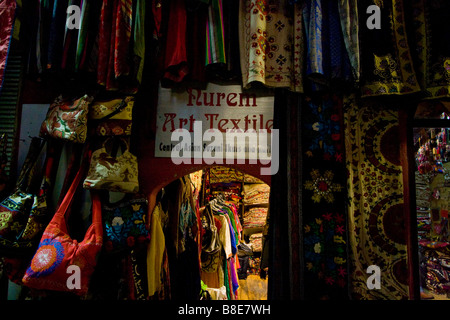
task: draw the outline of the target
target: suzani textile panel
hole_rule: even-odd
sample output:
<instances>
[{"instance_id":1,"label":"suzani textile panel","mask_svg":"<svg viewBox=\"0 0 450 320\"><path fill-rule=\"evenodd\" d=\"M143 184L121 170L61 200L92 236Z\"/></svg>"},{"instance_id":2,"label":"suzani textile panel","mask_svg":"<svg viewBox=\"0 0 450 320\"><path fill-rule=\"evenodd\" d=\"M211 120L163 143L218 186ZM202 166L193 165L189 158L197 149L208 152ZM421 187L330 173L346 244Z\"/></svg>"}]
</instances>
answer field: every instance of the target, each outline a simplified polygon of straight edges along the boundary
<instances>
[{"instance_id":1,"label":"suzani textile panel","mask_svg":"<svg viewBox=\"0 0 450 320\"><path fill-rule=\"evenodd\" d=\"M398 112L394 110L389 110L379 105L358 102L352 97L345 97L344 103L346 163L348 172L348 191L349 203L348 212L349 234L349 256L351 268L350 283L352 299L371 300L379 299L392 300L408 299L408 293L406 238L405 233L403 201L402 169L399 158L399 142ZM367 280L371 273L367 273L367 268L372 265L377 265L381 271L381 288L370 290L367 285Z\"/></svg>"},{"instance_id":2,"label":"suzani textile panel","mask_svg":"<svg viewBox=\"0 0 450 320\"><path fill-rule=\"evenodd\" d=\"M332 94L306 97L302 105L302 143L303 193L302 204L303 234L303 242L305 270L305 298L314 300L321 299L339 300L348 298L347 222L346 217L346 172L345 168L343 128L342 98Z\"/></svg>"}]
</instances>

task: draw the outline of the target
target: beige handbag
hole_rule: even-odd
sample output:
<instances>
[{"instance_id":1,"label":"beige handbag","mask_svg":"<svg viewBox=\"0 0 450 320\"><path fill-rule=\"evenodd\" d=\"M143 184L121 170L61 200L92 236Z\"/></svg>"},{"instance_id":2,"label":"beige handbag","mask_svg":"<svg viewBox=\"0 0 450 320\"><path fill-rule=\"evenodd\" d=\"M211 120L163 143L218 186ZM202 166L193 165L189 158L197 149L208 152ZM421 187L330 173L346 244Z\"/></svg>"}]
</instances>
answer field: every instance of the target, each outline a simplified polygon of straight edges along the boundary
<instances>
[{"instance_id":1,"label":"beige handbag","mask_svg":"<svg viewBox=\"0 0 450 320\"><path fill-rule=\"evenodd\" d=\"M99 189L118 192L131 193L136 193L139 191L138 172L138 164L137 157L130 152L128 142L126 139L122 138L119 139L109 138L103 144L101 148L93 152L88 173L83 185L84 189ZM122 154L117 156L117 151L115 152L108 149L110 142L120 141L123 147ZM120 147L113 144L113 147Z\"/></svg>"}]
</instances>

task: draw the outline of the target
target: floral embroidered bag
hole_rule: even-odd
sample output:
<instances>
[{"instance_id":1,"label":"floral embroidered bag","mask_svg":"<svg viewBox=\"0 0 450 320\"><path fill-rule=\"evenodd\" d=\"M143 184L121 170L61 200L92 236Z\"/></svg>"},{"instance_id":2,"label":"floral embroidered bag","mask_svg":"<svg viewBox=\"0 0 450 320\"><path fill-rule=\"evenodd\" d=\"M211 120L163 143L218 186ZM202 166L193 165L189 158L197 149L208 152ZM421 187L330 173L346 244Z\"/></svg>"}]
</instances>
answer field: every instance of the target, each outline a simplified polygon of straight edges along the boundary
<instances>
[{"instance_id":1,"label":"floral embroidered bag","mask_svg":"<svg viewBox=\"0 0 450 320\"><path fill-rule=\"evenodd\" d=\"M43 122L40 129L40 136L45 137L50 136L54 138L61 139L78 143L83 143L86 141L87 133L87 125L89 106L93 98L87 95L87 94L73 100L66 100L61 96L57 97L51 105Z\"/></svg>"},{"instance_id":2,"label":"floral embroidered bag","mask_svg":"<svg viewBox=\"0 0 450 320\"><path fill-rule=\"evenodd\" d=\"M83 241L79 242L69 236L66 219L74 199L77 189L80 185L85 174L88 163L86 158L85 158L72 184L67 193L49 224L45 230L41 239L37 250L22 280L25 286L37 289L73 292L78 295L83 295L87 293L91 277L94 271L103 242L103 232L100 197L97 193L91 191L92 209L92 222L85 234ZM80 276L79 283L67 280L74 271L78 270Z\"/></svg>"},{"instance_id":3,"label":"floral embroidered bag","mask_svg":"<svg viewBox=\"0 0 450 320\"><path fill-rule=\"evenodd\" d=\"M114 148L107 148L108 144L117 139L109 138L103 144L101 148L93 152L92 155L89 171L83 185L84 188L89 189L97 189L127 193L136 193L139 191L138 172L138 164L137 157L130 152L127 140L123 138L118 139L125 147L120 156L116 152L106 150ZM117 147L117 145L113 145L112 147Z\"/></svg>"},{"instance_id":4,"label":"floral embroidered bag","mask_svg":"<svg viewBox=\"0 0 450 320\"><path fill-rule=\"evenodd\" d=\"M138 245L147 243L149 240L149 232L146 226L146 217L148 213L148 199L143 195L135 194L127 194L123 200L113 203L106 201L102 201L102 214L105 230L105 241L104 246L107 252L121 251L127 248L131 249Z\"/></svg>"},{"instance_id":5,"label":"floral embroidered bag","mask_svg":"<svg viewBox=\"0 0 450 320\"><path fill-rule=\"evenodd\" d=\"M102 136L123 135L127 136L131 135L132 123L132 112L134 103L134 99L132 96L128 96L123 99L115 99L107 101L95 101L90 105L89 118L92 123L92 130L95 135Z\"/></svg>"}]
</instances>

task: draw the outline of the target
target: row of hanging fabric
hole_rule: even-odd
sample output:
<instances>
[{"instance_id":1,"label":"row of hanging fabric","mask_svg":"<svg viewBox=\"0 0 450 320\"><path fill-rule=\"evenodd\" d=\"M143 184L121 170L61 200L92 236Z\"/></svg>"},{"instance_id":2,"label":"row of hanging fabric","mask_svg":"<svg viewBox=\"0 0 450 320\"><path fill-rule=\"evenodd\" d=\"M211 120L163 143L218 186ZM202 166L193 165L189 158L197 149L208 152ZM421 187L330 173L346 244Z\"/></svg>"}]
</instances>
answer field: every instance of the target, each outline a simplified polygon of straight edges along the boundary
<instances>
[{"instance_id":1,"label":"row of hanging fabric","mask_svg":"<svg viewBox=\"0 0 450 320\"><path fill-rule=\"evenodd\" d=\"M234 300L238 299L238 290L239 286L238 275L238 270L240 269L239 260L237 256L238 245L242 242L241 236L242 226L239 218L238 207L234 201L230 201L222 194L218 194L215 198L209 201L206 206L201 208L202 215L201 216L203 230L201 260L201 279L207 290L213 300Z\"/></svg>"},{"instance_id":2,"label":"row of hanging fabric","mask_svg":"<svg viewBox=\"0 0 450 320\"><path fill-rule=\"evenodd\" d=\"M218 195L215 199L210 200L205 206L199 207L198 191L186 176L171 183L162 189L155 207L150 217L150 241L146 257L147 271L147 280L150 299L155 300L180 300L184 299L233 300L238 299L238 289L239 285L238 276L239 263L237 255L237 247L241 241L241 235L242 227L239 218L237 205L222 195Z\"/></svg>"},{"instance_id":3,"label":"row of hanging fabric","mask_svg":"<svg viewBox=\"0 0 450 320\"><path fill-rule=\"evenodd\" d=\"M144 63L149 63L151 72L157 71L164 86L172 86L184 80L206 82L215 79L238 81L242 80L243 88L249 88L252 82L258 82L269 87L284 87L296 92L303 92L305 75L309 77L315 87L322 87L331 80L357 81L359 75L356 48L348 45L348 30L340 26L340 10L346 18L350 9L356 10L353 0L338 6L338 1L307 1L303 4L291 1L215 0L173 0L169 1L119 0L88 1L74 0L35 1L22 2L21 19L22 23L20 36L24 41L27 53L27 72L40 78L47 73L62 73L70 76L92 74L95 78L95 82L108 90L137 91L142 81L144 73ZM77 24L75 13L66 10L71 6L79 7L79 20ZM327 32L317 32L318 28L330 19L334 25L323 25ZM308 61L305 69L303 61Z\"/></svg>"}]
</instances>

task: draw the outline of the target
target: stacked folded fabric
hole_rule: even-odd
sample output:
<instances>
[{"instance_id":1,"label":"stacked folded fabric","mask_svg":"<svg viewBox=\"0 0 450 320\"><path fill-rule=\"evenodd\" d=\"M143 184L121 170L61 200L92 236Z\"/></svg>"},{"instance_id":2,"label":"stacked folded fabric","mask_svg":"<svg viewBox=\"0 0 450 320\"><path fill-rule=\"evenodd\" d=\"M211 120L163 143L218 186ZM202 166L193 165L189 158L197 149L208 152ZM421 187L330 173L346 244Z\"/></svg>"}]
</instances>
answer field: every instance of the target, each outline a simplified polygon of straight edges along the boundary
<instances>
[{"instance_id":1,"label":"stacked folded fabric","mask_svg":"<svg viewBox=\"0 0 450 320\"><path fill-rule=\"evenodd\" d=\"M244 185L244 197L243 201L245 205L260 204L267 204L269 201L270 192L270 188L268 185L263 183L264 184L248 184Z\"/></svg>"},{"instance_id":2,"label":"stacked folded fabric","mask_svg":"<svg viewBox=\"0 0 450 320\"><path fill-rule=\"evenodd\" d=\"M214 183L225 182L242 182L244 178L244 174L242 172L226 167L222 167L218 166L220 167L212 167L210 170L210 176L209 181L212 185Z\"/></svg>"},{"instance_id":3,"label":"stacked folded fabric","mask_svg":"<svg viewBox=\"0 0 450 320\"><path fill-rule=\"evenodd\" d=\"M265 226L268 209L267 207L252 207L245 212L243 216L243 227L246 228L254 228L261 227Z\"/></svg>"},{"instance_id":4,"label":"stacked folded fabric","mask_svg":"<svg viewBox=\"0 0 450 320\"><path fill-rule=\"evenodd\" d=\"M249 237L249 241L253 252L261 252L262 250L262 237L263 237L262 233L254 233Z\"/></svg>"},{"instance_id":5,"label":"stacked folded fabric","mask_svg":"<svg viewBox=\"0 0 450 320\"><path fill-rule=\"evenodd\" d=\"M244 182L247 183L264 183L263 181L253 176L246 174L244 176Z\"/></svg>"}]
</instances>

